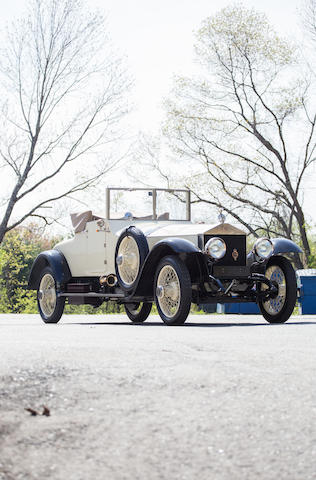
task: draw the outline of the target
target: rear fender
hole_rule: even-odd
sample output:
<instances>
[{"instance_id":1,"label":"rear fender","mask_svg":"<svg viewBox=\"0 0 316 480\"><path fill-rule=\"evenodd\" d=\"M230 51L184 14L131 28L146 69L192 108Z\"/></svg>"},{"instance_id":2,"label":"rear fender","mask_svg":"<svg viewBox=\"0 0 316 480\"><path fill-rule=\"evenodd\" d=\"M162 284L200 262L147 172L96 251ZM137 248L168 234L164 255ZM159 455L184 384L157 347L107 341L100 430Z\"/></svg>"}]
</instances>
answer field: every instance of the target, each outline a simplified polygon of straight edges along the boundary
<instances>
[{"instance_id":1,"label":"rear fender","mask_svg":"<svg viewBox=\"0 0 316 480\"><path fill-rule=\"evenodd\" d=\"M148 255L143 265L139 281L132 295L152 295L154 286L154 277L159 261L164 257L168 255L177 255L186 265L190 274L192 283L199 283L208 278L208 271L203 253L191 242L184 239L174 237L159 241L152 249Z\"/></svg>"},{"instance_id":2,"label":"rear fender","mask_svg":"<svg viewBox=\"0 0 316 480\"><path fill-rule=\"evenodd\" d=\"M48 266L52 269L57 283L58 288L62 284L66 283L71 277L71 273L67 262L63 254L56 250L49 250L40 253L34 262L30 274L28 284L28 289L37 289L39 285L39 281L42 270Z\"/></svg>"}]
</instances>

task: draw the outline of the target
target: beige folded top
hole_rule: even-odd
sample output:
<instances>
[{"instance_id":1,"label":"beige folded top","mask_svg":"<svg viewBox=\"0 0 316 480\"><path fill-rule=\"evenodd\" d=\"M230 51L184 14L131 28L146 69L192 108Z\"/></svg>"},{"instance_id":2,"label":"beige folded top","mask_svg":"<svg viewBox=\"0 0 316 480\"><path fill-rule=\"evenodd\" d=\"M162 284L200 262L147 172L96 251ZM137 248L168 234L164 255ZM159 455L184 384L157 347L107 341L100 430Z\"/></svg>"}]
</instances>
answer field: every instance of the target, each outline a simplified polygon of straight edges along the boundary
<instances>
[{"instance_id":1,"label":"beige folded top","mask_svg":"<svg viewBox=\"0 0 316 480\"><path fill-rule=\"evenodd\" d=\"M72 225L76 234L77 233L84 231L86 226L87 222L98 220L103 218L98 216L93 215L91 210L86 212L78 213L74 213L70 215L71 217Z\"/></svg>"}]
</instances>

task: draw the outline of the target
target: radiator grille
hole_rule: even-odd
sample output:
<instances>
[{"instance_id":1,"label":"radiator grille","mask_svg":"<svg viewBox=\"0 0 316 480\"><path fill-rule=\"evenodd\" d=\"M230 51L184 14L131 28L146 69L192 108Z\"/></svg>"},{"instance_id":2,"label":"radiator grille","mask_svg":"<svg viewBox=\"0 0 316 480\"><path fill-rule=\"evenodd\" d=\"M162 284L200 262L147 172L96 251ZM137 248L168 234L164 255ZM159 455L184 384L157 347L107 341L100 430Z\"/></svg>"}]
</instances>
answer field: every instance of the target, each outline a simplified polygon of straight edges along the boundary
<instances>
[{"instance_id":1,"label":"radiator grille","mask_svg":"<svg viewBox=\"0 0 316 480\"><path fill-rule=\"evenodd\" d=\"M226 253L224 257L216 262L216 265L231 266L242 266L246 265L246 236L242 235L204 235L204 245L210 238L217 237L221 238L225 241L226 245ZM238 255L235 255L236 251ZM234 261L234 255L236 259Z\"/></svg>"}]
</instances>

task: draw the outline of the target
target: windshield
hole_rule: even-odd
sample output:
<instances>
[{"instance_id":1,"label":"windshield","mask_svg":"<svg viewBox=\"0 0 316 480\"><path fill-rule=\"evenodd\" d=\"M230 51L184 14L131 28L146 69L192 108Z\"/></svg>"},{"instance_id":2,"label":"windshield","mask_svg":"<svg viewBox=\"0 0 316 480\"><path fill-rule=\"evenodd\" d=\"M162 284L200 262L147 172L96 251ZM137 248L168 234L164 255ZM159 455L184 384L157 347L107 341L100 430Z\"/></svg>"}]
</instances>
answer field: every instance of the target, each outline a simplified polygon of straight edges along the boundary
<instances>
[{"instance_id":1,"label":"windshield","mask_svg":"<svg viewBox=\"0 0 316 480\"><path fill-rule=\"evenodd\" d=\"M134 188L130 189L124 188L107 188L107 219L159 220L186 221L190 220L190 191L177 189L143 189Z\"/></svg>"}]
</instances>

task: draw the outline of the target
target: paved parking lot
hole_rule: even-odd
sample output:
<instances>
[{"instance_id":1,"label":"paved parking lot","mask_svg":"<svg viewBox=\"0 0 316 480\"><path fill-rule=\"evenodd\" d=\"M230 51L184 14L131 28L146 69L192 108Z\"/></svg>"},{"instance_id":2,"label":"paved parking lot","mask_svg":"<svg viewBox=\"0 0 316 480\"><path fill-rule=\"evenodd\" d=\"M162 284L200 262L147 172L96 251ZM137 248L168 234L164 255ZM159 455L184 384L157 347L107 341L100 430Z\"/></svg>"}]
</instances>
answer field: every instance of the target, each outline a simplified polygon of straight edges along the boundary
<instances>
[{"instance_id":1,"label":"paved parking lot","mask_svg":"<svg viewBox=\"0 0 316 480\"><path fill-rule=\"evenodd\" d=\"M58 325L44 325L38 315L0 315L0 479L65 479L70 480L115 479L270 479L304 480L316 479L316 316L294 317L285 325L269 325L260 316L204 315L190 316L186 324L180 327L167 327L154 315L144 325L132 325L124 315L94 316L64 316ZM24 408L32 408L40 414L33 416ZM49 410L50 416L42 415L44 405Z\"/></svg>"}]
</instances>

